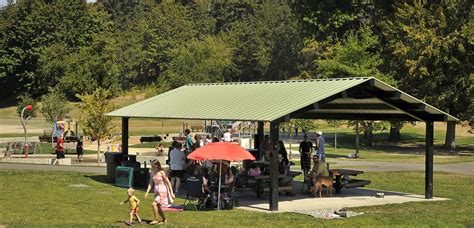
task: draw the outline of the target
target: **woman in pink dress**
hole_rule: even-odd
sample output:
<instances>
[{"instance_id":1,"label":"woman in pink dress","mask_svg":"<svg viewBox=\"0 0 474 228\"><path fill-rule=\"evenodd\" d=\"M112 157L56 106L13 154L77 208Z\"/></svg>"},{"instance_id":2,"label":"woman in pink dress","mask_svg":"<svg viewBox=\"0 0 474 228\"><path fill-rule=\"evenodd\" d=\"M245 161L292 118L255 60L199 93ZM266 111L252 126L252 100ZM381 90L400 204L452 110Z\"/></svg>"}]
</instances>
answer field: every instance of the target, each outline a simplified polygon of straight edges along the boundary
<instances>
[{"instance_id":1,"label":"woman in pink dress","mask_svg":"<svg viewBox=\"0 0 474 228\"><path fill-rule=\"evenodd\" d=\"M172 190L170 182L166 174L163 170L159 161L155 160L152 164L153 171L151 176L147 190L144 197L147 198L149 192L154 185L154 193L155 197L154 201L152 205L153 209L153 221L150 222L150 224L159 224L167 222L163 211L161 206L167 207L175 197ZM157 220L159 214L162 219L161 222Z\"/></svg>"}]
</instances>

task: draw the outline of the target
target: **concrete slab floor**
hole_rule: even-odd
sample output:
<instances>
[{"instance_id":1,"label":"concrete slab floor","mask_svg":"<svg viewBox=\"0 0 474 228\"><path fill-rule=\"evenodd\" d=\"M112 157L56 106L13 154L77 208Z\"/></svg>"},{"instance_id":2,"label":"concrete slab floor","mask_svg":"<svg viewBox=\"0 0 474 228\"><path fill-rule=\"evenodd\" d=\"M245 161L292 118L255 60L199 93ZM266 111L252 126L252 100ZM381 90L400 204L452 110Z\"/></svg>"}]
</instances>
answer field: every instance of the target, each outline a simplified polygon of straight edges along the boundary
<instances>
[{"instance_id":1,"label":"concrete slab floor","mask_svg":"<svg viewBox=\"0 0 474 228\"><path fill-rule=\"evenodd\" d=\"M423 195L387 191L364 188L360 188L342 189L341 194L333 194L332 198L326 195L326 189L324 189L322 198L316 197L311 197L306 194L302 194L301 185L297 182L294 188L296 195L292 197L288 196L279 196L279 201L278 212L294 212L304 210L306 211L330 209L335 210L345 208L391 204L397 204L409 202L429 202L433 201L450 200L447 198L436 197L432 199L425 199ZM273 212L269 210L269 205L268 194L265 194L261 199L257 198L255 192L245 192L240 194L239 199L239 209L263 212ZM384 193L384 198L376 198L375 193Z\"/></svg>"}]
</instances>

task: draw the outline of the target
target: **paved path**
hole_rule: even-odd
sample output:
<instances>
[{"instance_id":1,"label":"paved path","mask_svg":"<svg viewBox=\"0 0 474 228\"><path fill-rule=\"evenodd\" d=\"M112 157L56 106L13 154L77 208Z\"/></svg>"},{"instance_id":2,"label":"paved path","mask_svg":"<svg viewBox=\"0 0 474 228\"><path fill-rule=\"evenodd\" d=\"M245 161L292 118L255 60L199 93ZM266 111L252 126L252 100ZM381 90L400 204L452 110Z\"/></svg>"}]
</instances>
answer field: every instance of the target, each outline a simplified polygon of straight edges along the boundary
<instances>
[{"instance_id":1,"label":"paved path","mask_svg":"<svg viewBox=\"0 0 474 228\"><path fill-rule=\"evenodd\" d=\"M415 163L408 163L386 162L376 162L354 161L335 161L335 165L344 167L345 166L362 166L357 168L364 171L421 171L425 170L425 164ZM441 164L434 164L434 171L446 172L459 174L472 176L474 173L474 162L465 162L463 163Z\"/></svg>"},{"instance_id":2,"label":"paved path","mask_svg":"<svg viewBox=\"0 0 474 228\"><path fill-rule=\"evenodd\" d=\"M104 163L100 164L103 166L98 167L94 160L96 155L85 155L91 158L91 162L84 162L80 163L73 161L73 165L69 166L38 165L34 164L24 164L12 163L0 162L0 169L19 169L42 170L47 170L68 171L90 173L99 173L106 174L106 168ZM382 162L355 161L334 161L330 164L340 167L347 167L356 166L356 169L362 170L367 172L372 171L423 171L425 168L425 164L413 163ZM474 175L474 162L463 162L465 163L442 164L434 164L434 171L446 172L472 176ZM41 157L52 156L50 155L35 155ZM69 156L72 158L75 156Z\"/></svg>"},{"instance_id":3,"label":"paved path","mask_svg":"<svg viewBox=\"0 0 474 228\"><path fill-rule=\"evenodd\" d=\"M50 165L28 164L10 163L0 162L0 169L17 170L28 170L51 171L66 171L86 173L97 174L101 174L105 175L106 173L106 169L105 165L100 167L95 164L95 166L90 165L92 164L77 166L66 166Z\"/></svg>"}]
</instances>

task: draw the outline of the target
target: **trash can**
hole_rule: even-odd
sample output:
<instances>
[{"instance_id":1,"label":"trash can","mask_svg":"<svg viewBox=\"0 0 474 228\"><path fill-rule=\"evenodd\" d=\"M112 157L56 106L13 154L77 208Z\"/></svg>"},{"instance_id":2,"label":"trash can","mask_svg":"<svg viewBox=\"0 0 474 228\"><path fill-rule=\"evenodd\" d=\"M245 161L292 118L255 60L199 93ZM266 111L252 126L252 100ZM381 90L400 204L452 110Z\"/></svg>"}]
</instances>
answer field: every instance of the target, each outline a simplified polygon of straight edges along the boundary
<instances>
[{"instance_id":1,"label":"trash can","mask_svg":"<svg viewBox=\"0 0 474 228\"><path fill-rule=\"evenodd\" d=\"M117 186L129 188L133 186L133 177L134 175L133 168L131 167L118 166L116 167L115 178L115 183Z\"/></svg>"},{"instance_id":2,"label":"trash can","mask_svg":"<svg viewBox=\"0 0 474 228\"><path fill-rule=\"evenodd\" d=\"M149 169L147 168L141 168L137 169L134 169L134 181L133 185L137 187L145 187L148 185L150 176Z\"/></svg>"},{"instance_id":3,"label":"trash can","mask_svg":"<svg viewBox=\"0 0 474 228\"><path fill-rule=\"evenodd\" d=\"M106 168L107 174L107 180L112 183L116 182L115 181L116 170L117 166L120 166L123 159L123 157L122 153L117 153L107 152L105 153L104 153L106 165L107 169Z\"/></svg>"}]
</instances>

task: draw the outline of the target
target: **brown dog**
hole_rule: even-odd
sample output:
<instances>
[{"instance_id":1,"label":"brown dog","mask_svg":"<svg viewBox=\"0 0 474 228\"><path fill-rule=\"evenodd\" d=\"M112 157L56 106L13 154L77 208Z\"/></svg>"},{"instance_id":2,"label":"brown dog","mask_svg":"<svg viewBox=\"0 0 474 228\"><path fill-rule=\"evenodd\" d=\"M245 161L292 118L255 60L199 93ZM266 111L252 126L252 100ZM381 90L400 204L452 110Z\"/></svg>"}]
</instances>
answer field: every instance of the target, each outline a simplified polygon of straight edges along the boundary
<instances>
[{"instance_id":1,"label":"brown dog","mask_svg":"<svg viewBox=\"0 0 474 228\"><path fill-rule=\"evenodd\" d=\"M317 177L315 181L314 179L314 186L312 190L313 197L314 196L316 196L316 193L319 189L319 196L321 199L322 195L322 190L323 186L326 186L327 190L327 194L332 197L333 185L333 177L331 176L329 177Z\"/></svg>"}]
</instances>

